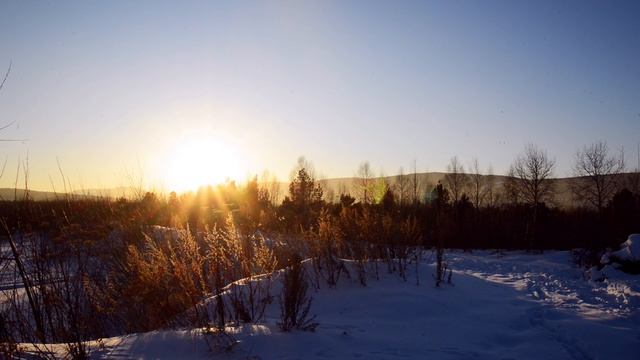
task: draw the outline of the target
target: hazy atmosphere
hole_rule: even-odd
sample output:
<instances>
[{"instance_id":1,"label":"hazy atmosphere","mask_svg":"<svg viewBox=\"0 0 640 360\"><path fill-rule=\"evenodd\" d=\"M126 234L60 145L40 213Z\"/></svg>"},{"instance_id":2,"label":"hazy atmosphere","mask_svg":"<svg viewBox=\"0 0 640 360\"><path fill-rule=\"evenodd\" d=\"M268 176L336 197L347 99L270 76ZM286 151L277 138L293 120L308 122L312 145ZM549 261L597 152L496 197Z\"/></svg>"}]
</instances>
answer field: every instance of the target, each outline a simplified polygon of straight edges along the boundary
<instances>
[{"instance_id":1,"label":"hazy atmosphere","mask_svg":"<svg viewBox=\"0 0 640 360\"><path fill-rule=\"evenodd\" d=\"M231 360L336 359L387 360L495 360L639 360L640 347L640 1L489 0L423 1L159 1L63 1L0 0L0 359L90 360L225 359Z\"/></svg>"},{"instance_id":2,"label":"hazy atmosphere","mask_svg":"<svg viewBox=\"0 0 640 360\"><path fill-rule=\"evenodd\" d=\"M557 160L556 176L570 176L575 150L589 142L603 140L615 151L625 148L627 162L635 166L640 132L640 7L636 1L603 2L593 1L372 2L349 1L183 2L159 1L111 2L86 1L1 1L0 6L0 70L12 69L0 94L0 121L11 126L2 131L2 138L26 141L0 144L7 166L0 185L13 188L18 163L28 158L31 188L47 190L61 185L56 158L74 187L108 187L130 185L128 179L144 177L146 185L177 191L230 177L241 181L266 169L286 182L298 156L305 155L324 177L353 177L360 162L368 160L376 173L395 174L401 166L412 168L415 159L418 171L443 171L450 158L456 154L466 166L476 156L485 170L491 165L495 173L506 173L513 156L528 143L538 144ZM215 143L213 147L195 145L202 155L195 162L218 169L199 172L184 163L186 143ZM174 172L190 172L206 178L191 181L179 180ZM230 152L235 161L224 160Z\"/></svg>"}]
</instances>

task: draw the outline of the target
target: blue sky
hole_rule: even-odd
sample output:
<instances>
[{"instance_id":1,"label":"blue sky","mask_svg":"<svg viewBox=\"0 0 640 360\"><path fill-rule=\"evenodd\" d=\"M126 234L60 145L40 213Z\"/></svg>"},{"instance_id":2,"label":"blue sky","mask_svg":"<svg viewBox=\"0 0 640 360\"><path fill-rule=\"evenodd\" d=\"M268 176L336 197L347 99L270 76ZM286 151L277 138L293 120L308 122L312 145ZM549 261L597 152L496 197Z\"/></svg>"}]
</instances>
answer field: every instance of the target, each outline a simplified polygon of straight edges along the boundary
<instances>
[{"instance_id":1,"label":"blue sky","mask_svg":"<svg viewBox=\"0 0 640 360\"><path fill-rule=\"evenodd\" d=\"M325 177L354 176L359 163L368 159L375 170L394 175L400 166L410 168L415 158L419 171L441 171L455 154L467 165L475 155L486 169L490 164L496 173L503 173L527 143L535 143L557 159L556 176L570 175L574 152L583 145L604 139L613 151L625 148L627 162L635 167L637 145L640 140L640 3L631 1L462 1L422 2L324 1L134 2L2 1L0 5L0 70L12 63L12 71L0 95L0 123L17 122L2 134L6 138L28 138L24 143L0 143L0 154L7 158L7 171L0 180L0 186L13 186L17 163L28 156L31 187L46 190L59 180L56 158L76 187L117 186L144 175L146 183L165 185L163 168L167 158L192 138L220 140L235 149L228 154L242 158L242 173L261 173L265 168L285 180L299 155L305 155Z\"/></svg>"}]
</instances>

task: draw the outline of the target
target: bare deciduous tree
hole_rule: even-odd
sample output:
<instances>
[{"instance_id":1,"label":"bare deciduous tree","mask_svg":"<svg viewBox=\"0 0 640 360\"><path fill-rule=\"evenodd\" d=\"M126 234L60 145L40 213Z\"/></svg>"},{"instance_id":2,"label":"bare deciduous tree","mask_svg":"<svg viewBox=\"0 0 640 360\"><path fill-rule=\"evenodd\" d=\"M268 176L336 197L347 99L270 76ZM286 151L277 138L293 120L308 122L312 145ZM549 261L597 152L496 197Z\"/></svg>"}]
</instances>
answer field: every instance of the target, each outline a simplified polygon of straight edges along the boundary
<instances>
[{"instance_id":1,"label":"bare deciduous tree","mask_svg":"<svg viewBox=\"0 0 640 360\"><path fill-rule=\"evenodd\" d=\"M531 221L527 226L525 237L529 239L529 244L532 248L536 241L538 210L539 205L547 201L552 200L554 193L553 184L551 180L556 160L550 159L545 152L532 144L526 146L524 153L518 156L510 168L509 173L509 179L505 184L506 190L511 192L511 195L523 201L532 208Z\"/></svg>"},{"instance_id":2,"label":"bare deciduous tree","mask_svg":"<svg viewBox=\"0 0 640 360\"><path fill-rule=\"evenodd\" d=\"M383 199L388 192L392 194L389 196L394 196L392 189L392 186L383 171L380 171L378 177L373 180L372 189L372 201L377 204L381 203Z\"/></svg>"},{"instance_id":3,"label":"bare deciduous tree","mask_svg":"<svg viewBox=\"0 0 640 360\"><path fill-rule=\"evenodd\" d=\"M624 170L624 165L621 155L620 157L610 156L608 152L608 147L606 143L601 141L584 147L576 152L575 159L574 174L577 178L572 185L572 189L577 197L581 200L590 204L596 208L601 212L618 188L618 182L619 178L615 176Z\"/></svg>"},{"instance_id":4,"label":"bare deciduous tree","mask_svg":"<svg viewBox=\"0 0 640 360\"><path fill-rule=\"evenodd\" d=\"M373 179L373 174L369 162L365 161L366 162L361 163L358 169L357 174L357 189L360 200L362 203L369 204L373 201L373 188L374 184Z\"/></svg>"},{"instance_id":5,"label":"bare deciduous tree","mask_svg":"<svg viewBox=\"0 0 640 360\"><path fill-rule=\"evenodd\" d=\"M555 160L549 158L546 152L532 144L526 146L524 153L518 156L511 166L508 174L512 181L510 185L514 187L511 190L517 195L518 199L522 199L525 203L534 206L552 199L554 192L553 185L550 180L553 174L553 170L555 165Z\"/></svg>"},{"instance_id":6,"label":"bare deciduous tree","mask_svg":"<svg viewBox=\"0 0 640 360\"><path fill-rule=\"evenodd\" d=\"M483 193L483 197L485 201L485 205L491 207L496 207L500 200L500 195L496 188L496 178L493 173L493 169L490 165L485 178L485 185Z\"/></svg>"},{"instance_id":7,"label":"bare deciduous tree","mask_svg":"<svg viewBox=\"0 0 640 360\"><path fill-rule=\"evenodd\" d=\"M404 174L404 170L402 167L399 169L399 173L396 177L395 185L395 189L397 194L399 204L404 204L407 202L409 187L408 177Z\"/></svg>"},{"instance_id":8,"label":"bare deciduous tree","mask_svg":"<svg viewBox=\"0 0 640 360\"><path fill-rule=\"evenodd\" d=\"M290 182L298 176L300 170L304 169L305 171L311 178L316 179L318 178L315 168L312 162L308 160L303 156L301 156L297 159L297 163L291 171L289 175Z\"/></svg>"},{"instance_id":9,"label":"bare deciduous tree","mask_svg":"<svg viewBox=\"0 0 640 360\"><path fill-rule=\"evenodd\" d=\"M486 194L485 191L485 179L481 173L479 162L477 158L474 158L470 167L471 173L469 177L470 182L471 186L471 197L473 202L476 209L480 208Z\"/></svg>"},{"instance_id":10,"label":"bare deciduous tree","mask_svg":"<svg viewBox=\"0 0 640 360\"><path fill-rule=\"evenodd\" d=\"M634 170L626 174L624 183L624 187L630 191L635 194L640 194L640 142L637 146L637 164Z\"/></svg>"},{"instance_id":11,"label":"bare deciduous tree","mask_svg":"<svg viewBox=\"0 0 640 360\"><path fill-rule=\"evenodd\" d=\"M274 206L278 205L281 200L281 185L276 176L272 174L266 169L261 176L260 185L260 191L268 196L268 201Z\"/></svg>"},{"instance_id":12,"label":"bare deciduous tree","mask_svg":"<svg viewBox=\"0 0 640 360\"><path fill-rule=\"evenodd\" d=\"M464 167L460 163L456 155L450 161L450 162L447 166L447 172L444 177L444 183L451 195L453 202L456 203L461 197L464 192L466 186L468 181L467 174L464 173Z\"/></svg>"},{"instance_id":13,"label":"bare deciduous tree","mask_svg":"<svg viewBox=\"0 0 640 360\"><path fill-rule=\"evenodd\" d=\"M410 182L410 186L412 194L412 200L414 204L416 204L420 202L419 194L421 190L420 189L422 185L418 177L417 170L416 162L414 159L413 170L413 171Z\"/></svg>"}]
</instances>

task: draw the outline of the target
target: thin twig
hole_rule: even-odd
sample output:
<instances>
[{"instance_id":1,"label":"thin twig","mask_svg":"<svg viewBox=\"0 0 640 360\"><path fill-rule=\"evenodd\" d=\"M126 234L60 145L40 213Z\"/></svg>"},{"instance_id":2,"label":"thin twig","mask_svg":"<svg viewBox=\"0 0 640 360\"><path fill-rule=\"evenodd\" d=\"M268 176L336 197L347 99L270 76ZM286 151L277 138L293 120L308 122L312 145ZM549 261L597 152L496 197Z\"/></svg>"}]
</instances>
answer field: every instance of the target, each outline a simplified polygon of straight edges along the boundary
<instances>
[{"instance_id":1,"label":"thin twig","mask_svg":"<svg viewBox=\"0 0 640 360\"><path fill-rule=\"evenodd\" d=\"M11 71L12 65L12 61L10 61L9 66L6 73L5 74L3 79L1 83L0 84L0 90L2 89Z\"/></svg>"}]
</instances>

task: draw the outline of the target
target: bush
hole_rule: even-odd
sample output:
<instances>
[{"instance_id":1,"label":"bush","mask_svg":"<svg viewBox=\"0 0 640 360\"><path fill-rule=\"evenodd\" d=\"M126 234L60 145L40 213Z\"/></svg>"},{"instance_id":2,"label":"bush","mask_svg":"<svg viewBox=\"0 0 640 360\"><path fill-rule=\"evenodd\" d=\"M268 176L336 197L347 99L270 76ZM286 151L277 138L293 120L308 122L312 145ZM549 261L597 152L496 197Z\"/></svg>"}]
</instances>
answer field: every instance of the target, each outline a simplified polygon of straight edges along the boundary
<instances>
[{"instance_id":1,"label":"bush","mask_svg":"<svg viewBox=\"0 0 640 360\"><path fill-rule=\"evenodd\" d=\"M299 257L295 257L291 261L290 266L285 269L281 296L279 298L281 314L281 320L278 324L281 330L287 332L294 329L306 331L314 331L318 324L314 322L315 316L309 318L309 314L312 302L312 298L307 295L309 286L304 269Z\"/></svg>"}]
</instances>

